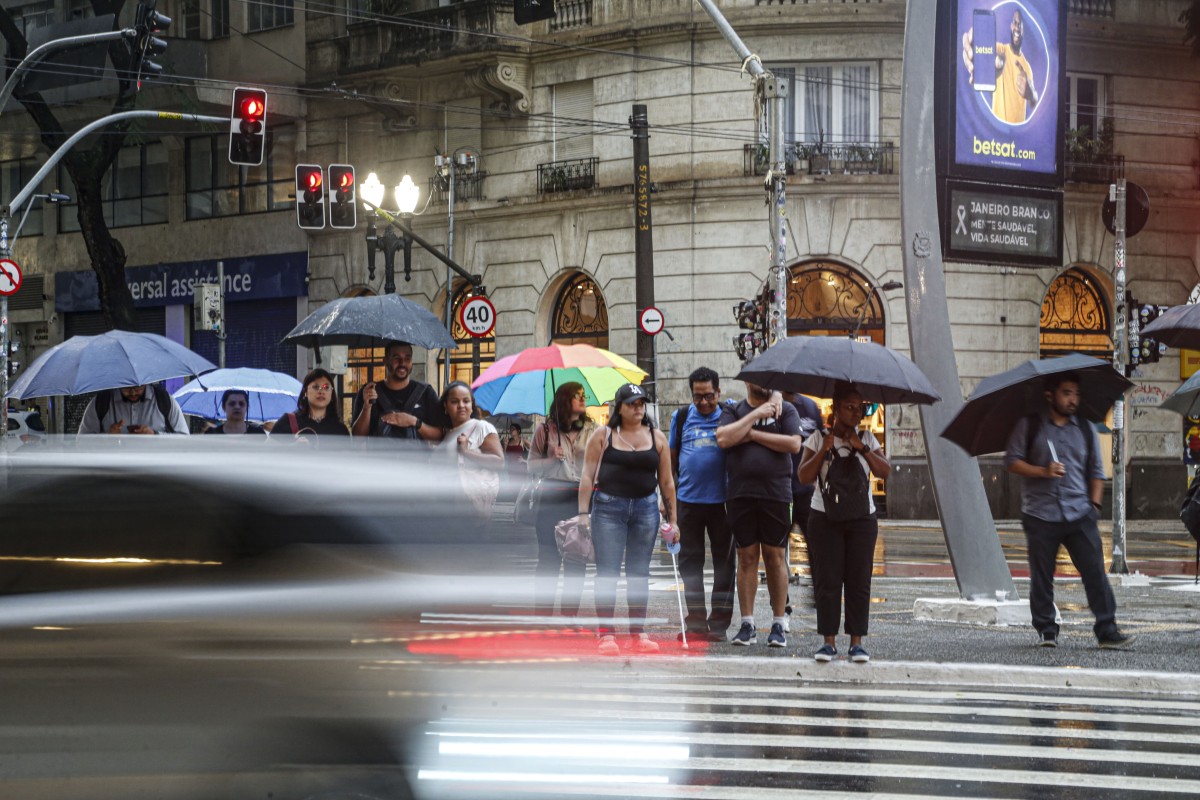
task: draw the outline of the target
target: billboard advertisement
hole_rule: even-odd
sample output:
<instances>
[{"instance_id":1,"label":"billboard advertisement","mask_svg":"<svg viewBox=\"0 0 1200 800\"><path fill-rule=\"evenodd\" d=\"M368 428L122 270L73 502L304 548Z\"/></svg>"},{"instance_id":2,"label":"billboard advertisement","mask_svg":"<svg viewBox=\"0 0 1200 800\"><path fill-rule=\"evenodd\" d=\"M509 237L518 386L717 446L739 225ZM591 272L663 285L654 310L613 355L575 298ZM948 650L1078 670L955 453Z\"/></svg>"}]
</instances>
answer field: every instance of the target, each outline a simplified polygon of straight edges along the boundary
<instances>
[{"instance_id":1,"label":"billboard advertisement","mask_svg":"<svg viewBox=\"0 0 1200 800\"><path fill-rule=\"evenodd\" d=\"M1065 37L1062 16L1065 4L1057 0L959 0L954 27L954 63L952 86L954 133L950 157L950 173L965 177L991 176L1019 184L1053 185L1060 182L1062 48Z\"/></svg>"}]
</instances>

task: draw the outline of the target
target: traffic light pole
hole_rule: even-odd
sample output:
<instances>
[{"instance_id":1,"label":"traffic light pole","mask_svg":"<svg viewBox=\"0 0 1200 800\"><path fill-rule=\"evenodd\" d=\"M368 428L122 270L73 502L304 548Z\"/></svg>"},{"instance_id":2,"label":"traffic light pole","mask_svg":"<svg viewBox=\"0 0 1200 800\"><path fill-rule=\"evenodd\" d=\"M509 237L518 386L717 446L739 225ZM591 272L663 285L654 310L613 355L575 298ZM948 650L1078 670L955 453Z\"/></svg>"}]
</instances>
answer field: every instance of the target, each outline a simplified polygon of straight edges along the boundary
<instances>
[{"instance_id":1,"label":"traffic light pole","mask_svg":"<svg viewBox=\"0 0 1200 800\"><path fill-rule=\"evenodd\" d=\"M17 86L32 67L39 63L47 56L53 52L107 42L125 38L132 40L137 38L139 32L134 28L125 28L119 30L61 38L44 43L27 54L20 64L15 68L0 91L0 115L2 113Z\"/></svg>"},{"instance_id":2,"label":"traffic light pole","mask_svg":"<svg viewBox=\"0 0 1200 800\"><path fill-rule=\"evenodd\" d=\"M1110 196L1115 202L1115 213L1113 222L1114 238L1114 296L1117 300L1117 312L1114 316L1114 368L1122 374L1126 374L1126 367L1130 364L1129 315L1137 314L1138 310L1130 306L1127 293L1126 250L1126 183L1124 178L1118 178L1115 184L1110 185ZM1110 574L1129 574L1126 558L1126 469L1127 431L1125 416L1125 394L1114 403L1112 456L1113 468L1112 517L1112 558L1110 568Z\"/></svg>"},{"instance_id":3,"label":"traffic light pole","mask_svg":"<svg viewBox=\"0 0 1200 800\"><path fill-rule=\"evenodd\" d=\"M386 222L443 263L451 270L473 286L477 288L482 288L482 280L480 276L472 274L460 265L451 257L444 254L429 242L413 232L406 222L389 212L374 205L369 201L360 198L360 202Z\"/></svg>"}]
</instances>

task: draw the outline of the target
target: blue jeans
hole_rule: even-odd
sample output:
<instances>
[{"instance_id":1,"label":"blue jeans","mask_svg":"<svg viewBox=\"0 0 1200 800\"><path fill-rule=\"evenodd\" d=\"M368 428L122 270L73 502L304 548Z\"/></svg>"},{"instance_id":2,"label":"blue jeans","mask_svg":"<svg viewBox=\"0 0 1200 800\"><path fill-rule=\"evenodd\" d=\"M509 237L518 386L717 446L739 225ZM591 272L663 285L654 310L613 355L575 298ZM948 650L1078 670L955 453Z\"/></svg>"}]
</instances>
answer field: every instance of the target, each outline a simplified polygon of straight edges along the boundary
<instances>
[{"instance_id":1,"label":"blue jeans","mask_svg":"<svg viewBox=\"0 0 1200 800\"><path fill-rule=\"evenodd\" d=\"M623 561L625 568L630 635L643 633L647 606L649 567L658 530L659 517L657 497L654 493L641 498L618 497L596 490L591 515L592 536L596 557L595 602L600 635L614 634L613 621L616 602L616 587Z\"/></svg>"}]
</instances>

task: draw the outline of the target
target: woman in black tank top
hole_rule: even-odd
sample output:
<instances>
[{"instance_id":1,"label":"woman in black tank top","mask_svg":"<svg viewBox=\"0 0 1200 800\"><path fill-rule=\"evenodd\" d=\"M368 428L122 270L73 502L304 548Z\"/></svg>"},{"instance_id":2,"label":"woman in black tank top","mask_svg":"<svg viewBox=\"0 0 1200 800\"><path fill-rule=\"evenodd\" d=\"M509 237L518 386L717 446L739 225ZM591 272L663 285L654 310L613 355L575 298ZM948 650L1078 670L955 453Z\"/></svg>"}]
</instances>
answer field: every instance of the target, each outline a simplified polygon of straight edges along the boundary
<instances>
[{"instance_id":1,"label":"woman in black tank top","mask_svg":"<svg viewBox=\"0 0 1200 800\"><path fill-rule=\"evenodd\" d=\"M630 645L636 652L653 653L660 648L644 631L648 591L649 567L659 526L658 498L656 488L660 491L670 531L663 534L673 543L677 538L675 492L666 437L646 415L646 395L636 384L626 384L617 391L607 425L593 434L588 443L579 492L580 526L590 526L596 557L595 603L599 626L599 653L612 656L620 653L613 623L616 601L616 585L624 562L629 614Z\"/></svg>"}]
</instances>

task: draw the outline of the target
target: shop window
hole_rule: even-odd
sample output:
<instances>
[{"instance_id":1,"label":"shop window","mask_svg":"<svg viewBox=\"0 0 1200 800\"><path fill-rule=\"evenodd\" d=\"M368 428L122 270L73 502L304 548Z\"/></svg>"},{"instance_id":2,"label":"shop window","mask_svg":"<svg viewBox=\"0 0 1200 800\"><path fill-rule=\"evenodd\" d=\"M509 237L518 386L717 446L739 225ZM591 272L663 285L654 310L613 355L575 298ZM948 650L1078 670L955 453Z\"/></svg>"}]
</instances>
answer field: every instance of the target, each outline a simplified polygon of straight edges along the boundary
<instances>
[{"instance_id":1,"label":"shop window","mask_svg":"<svg viewBox=\"0 0 1200 800\"><path fill-rule=\"evenodd\" d=\"M555 302L552 313L551 342L558 344L576 344L585 343L600 348L608 349L608 317L606 303L598 286L591 278L580 272L572 276L562 287Z\"/></svg>"},{"instance_id":2,"label":"shop window","mask_svg":"<svg viewBox=\"0 0 1200 800\"><path fill-rule=\"evenodd\" d=\"M1102 287L1082 269L1074 266L1061 274L1050 284L1042 303L1039 335L1040 353L1043 358L1077 352L1111 360L1113 348L1110 333L1110 318L1109 309Z\"/></svg>"}]
</instances>

